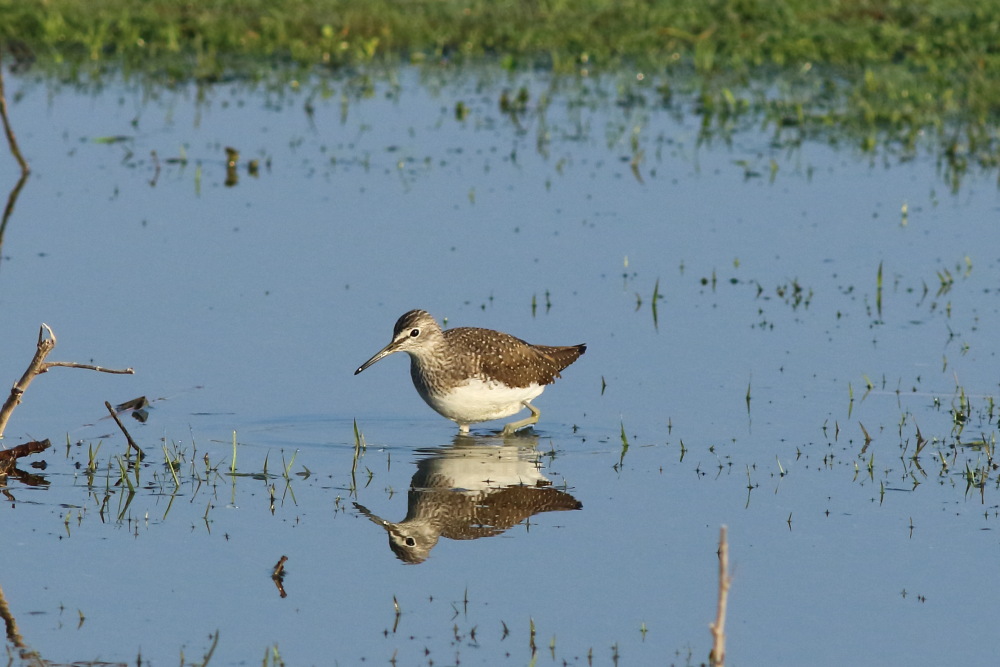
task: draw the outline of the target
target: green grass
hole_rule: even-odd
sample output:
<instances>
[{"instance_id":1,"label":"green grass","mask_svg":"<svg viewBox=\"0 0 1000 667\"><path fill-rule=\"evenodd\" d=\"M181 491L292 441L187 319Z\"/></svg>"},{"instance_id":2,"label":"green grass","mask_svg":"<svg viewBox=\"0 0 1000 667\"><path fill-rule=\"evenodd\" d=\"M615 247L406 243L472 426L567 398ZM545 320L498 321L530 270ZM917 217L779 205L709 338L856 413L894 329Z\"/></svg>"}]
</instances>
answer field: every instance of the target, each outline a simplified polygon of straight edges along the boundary
<instances>
[{"instance_id":1,"label":"green grass","mask_svg":"<svg viewBox=\"0 0 1000 667\"><path fill-rule=\"evenodd\" d=\"M5 60L59 67L62 76L94 75L109 69L164 82L285 77L405 62L446 66L487 61L511 70L541 68L579 77L609 72L628 73L631 83L621 94L622 104L674 104L677 92L696 95L695 107L707 131L720 133L765 119L783 144L821 136L834 142L845 138L865 152L886 151L907 158L930 136L946 177L956 189L963 174L975 165L992 169L1000 165L997 126L1000 106L1000 0L969 2L954 0L665 0L463 0L207 0L201 3L184 0L0 0L0 43L6 46Z\"/></svg>"},{"instance_id":2,"label":"green grass","mask_svg":"<svg viewBox=\"0 0 1000 667\"><path fill-rule=\"evenodd\" d=\"M577 65L617 66L624 60L656 66L685 61L706 72L772 65L828 64L860 66L892 65L904 60L931 73L970 68L987 73L997 66L995 36L1000 30L1000 4L991 0L973 3L950 0L844 0L839 2L734 0L697 1L585 0L407 0L208 0L196 3L179 0L100 0L1 0L0 5L0 39L19 40L45 56L99 60L114 56L157 57L166 54L276 56L303 63L350 64L382 57L420 59L495 56L574 70Z\"/></svg>"}]
</instances>

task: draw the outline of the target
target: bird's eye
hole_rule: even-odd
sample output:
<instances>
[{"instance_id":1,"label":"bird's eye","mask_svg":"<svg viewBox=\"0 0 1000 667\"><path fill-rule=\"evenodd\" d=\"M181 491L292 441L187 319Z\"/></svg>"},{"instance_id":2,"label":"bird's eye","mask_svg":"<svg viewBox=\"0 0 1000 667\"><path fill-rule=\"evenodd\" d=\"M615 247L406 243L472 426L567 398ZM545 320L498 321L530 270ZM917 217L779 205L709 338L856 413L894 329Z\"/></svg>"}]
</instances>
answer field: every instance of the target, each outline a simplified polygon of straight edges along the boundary
<instances>
[{"instance_id":1,"label":"bird's eye","mask_svg":"<svg viewBox=\"0 0 1000 667\"><path fill-rule=\"evenodd\" d=\"M415 546L415 542L414 538L410 537L406 537L405 542L406 546L412 547Z\"/></svg>"},{"instance_id":2,"label":"bird's eye","mask_svg":"<svg viewBox=\"0 0 1000 667\"><path fill-rule=\"evenodd\" d=\"M409 336L414 338L419 336L420 332L419 328L418 328L411 329Z\"/></svg>"}]
</instances>

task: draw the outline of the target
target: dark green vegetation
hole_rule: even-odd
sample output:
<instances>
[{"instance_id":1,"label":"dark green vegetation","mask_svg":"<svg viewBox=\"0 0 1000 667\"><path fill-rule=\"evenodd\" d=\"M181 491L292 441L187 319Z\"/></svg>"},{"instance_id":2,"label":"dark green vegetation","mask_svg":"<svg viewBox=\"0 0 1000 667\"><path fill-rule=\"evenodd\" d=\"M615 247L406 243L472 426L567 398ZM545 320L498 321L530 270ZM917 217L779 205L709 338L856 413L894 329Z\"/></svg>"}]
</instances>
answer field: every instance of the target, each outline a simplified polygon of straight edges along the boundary
<instances>
[{"instance_id":1,"label":"dark green vegetation","mask_svg":"<svg viewBox=\"0 0 1000 667\"><path fill-rule=\"evenodd\" d=\"M690 93L707 129L728 128L740 117L756 124L762 116L780 132L790 128L799 138L817 134L847 141L863 150L911 156L928 134L954 186L971 164L994 169L1000 161L994 124L1000 104L1000 51L995 47L1000 28L1000 0L972 3L950 0L813 2L808 0L778 2L673 0L661 2L611 1L437 0L394 2L374 0L218 0L196 3L172 0L81 2L77 0L0 0L0 40L17 63L60 67L61 76L94 75L110 68L161 82L247 78L301 77L306 72L408 62L435 65L490 61L512 70L539 67L575 76L627 71L635 82L624 103L675 105L677 93Z\"/></svg>"},{"instance_id":2,"label":"dark green vegetation","mask_svg":"<svg viewBox=\"0 0 1000 667\"><path fill-rule=\"evenodd\" d=\"M572 71L582 64L616 68L624 62L655 68L679 64L693 65L704 74L765 65L794 66L825 64L855 67L911 66L934 78L958 72L987 79L1000 59L993 46L1000 26L1000 4L994 1L971 3L951 0L810 2L805 0L779 2L678 0L657 2L621 1L430 0L401 2L370 0L218 0L194 3L177 0L103 0L96 2L73 0L5 0L0 3L0 38L21 41L40 54L71 60L122 57L127 60L177 54L196 56L206 68L220 55L279 56L303 64L351 65L385 56L416 59L497 56Z\"/></svg>"}]
</instances>

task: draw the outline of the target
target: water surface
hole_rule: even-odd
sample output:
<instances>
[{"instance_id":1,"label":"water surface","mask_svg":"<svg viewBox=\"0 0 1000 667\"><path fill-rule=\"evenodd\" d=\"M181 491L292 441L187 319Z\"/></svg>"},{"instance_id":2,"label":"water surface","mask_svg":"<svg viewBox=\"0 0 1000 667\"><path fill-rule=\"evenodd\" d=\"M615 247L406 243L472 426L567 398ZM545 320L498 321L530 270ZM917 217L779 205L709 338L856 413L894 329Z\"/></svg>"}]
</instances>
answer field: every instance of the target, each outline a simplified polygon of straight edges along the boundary
<instances>
[{"instance_id":1,"label":"water surface","mask_svg":"<svg viewBox=\"0 0 1000 667\"><path fill-rule=\"evenodd\" d=\"M0 262L0 375L14 382L31 359L40 322L51 324L60 340L51 358L137 369L133 377L58 368L35 380L6 430L5 445L51 437L41 487L6 482L3 592L27 646L52 662L201 663L219 633L210 664L248 664L279 655L288 664L523 664L531 661L576 664L700 664L707 659L716 604L718 530L728 525L733 576L727 627L730 664L989 663L1000 647L981 624L1000 610L983 586L983 566L997 554L997 477L991 463L997 429L998 193L993 176L968 175L954 193L929 157L903 161L756 128L704 135L691 102L623 104L613 80L568 83L489 72L448 76L403 70L385 78L314 81L278 91L239 85L149 90L113 79L91 91L23 78L8 80L12 120L33 170L4 233ZM419 306L453 326L485 326L543 344L588 343L588 352L536 401L543 414L534 433L502 442L495 422L478 427L472 444L419 400L400 354L355 377L353 370L388 341L397 316ZM493 509L450 524L420 559L398 557L380 520L399 524L418 503ZM120 475L127 445L103 406L145 395L153 402L147 422L125 421L146 453L130 499ZM529 505L536 511L509 527L499 518L502 507ZM528 90L525 109L503 111L500 96ZM227 172L225 147L240 151L235 183ZM470 467L488 466L486 490L475 488ZM16 165L0 161L0 183L16 183ZM289 558L280 588L270 576L281 555ZM433 486L428 469L460 481Z\"/></svg>"}]
</instances>

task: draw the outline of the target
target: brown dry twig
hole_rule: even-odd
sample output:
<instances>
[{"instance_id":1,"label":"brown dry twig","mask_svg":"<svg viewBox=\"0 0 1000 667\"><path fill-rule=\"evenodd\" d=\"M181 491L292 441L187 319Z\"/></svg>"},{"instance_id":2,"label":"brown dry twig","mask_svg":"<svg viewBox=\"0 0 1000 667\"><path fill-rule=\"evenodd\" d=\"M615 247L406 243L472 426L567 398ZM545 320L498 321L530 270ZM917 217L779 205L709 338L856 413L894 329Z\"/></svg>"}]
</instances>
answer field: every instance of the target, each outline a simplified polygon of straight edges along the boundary
<instances>
[{"instance_id":1,"label":"brown dry twig","mask_svg":"<svg viewBox=\"0 0 1000 667\"><path fill-rule=\"evenodd\" d=\"M41 478L17 469L17 459L44 451L52 445L49 439L41 441L33 441L19 445L8 450L0 450L0 492L9 497L8 493L3 488L6 476L12 476L29 486L44 486L48 483Z\"/></svg>"},{"instance_id":2,"label":"brown dry twig","mask_svg":"<svg viewBox=\"0 0 1000 667\"><path fill-rule=\"evenodd\" d=\"M126 428L119 418L115 410L108 401L105 401L105 405L111 416L124 434L127 440L129 447L135 449L137 453L138 460L141 461L145 458L145 454L135 442Z\"/></svg>"},{"instance_id":3,"label":"brown dry twig","mask_svg":"<svg viewBox=\"0 0 1000 667\"><path fill-rule=\"evenodd\" d=\"M53 367L60 367L79 368L114 374L133 374L134 370L130 368L120 370L110 369L88 364L80 364L73 362L45 362L46 358L56 345L57 341L55 334L49 326L43 323L40 328L38 338L36 352L27 369L20 379L11 389L10 394L0 409L0 438L2 438L8 421L14 410L21 401L23 395L32 381L36 376L46 372Z\"/></svg>"},{"instance_id":4,"label":"brown dry twig","mask_svg":"<svg viewBox=\"0 0 1000 667\"><path fill-rule=\"evenodd\" d=\"M717 617L714 623L709 624L713 639L713 647L709 656L709 664L713 667L724 667L725 659L725 621L729 587L730 589L731 578L728 572L728 553L727 528L724 524L720 529L718 557L719 561L719 584Z\"/></svg>"},{"instance_id":5,"label":"brown dry twig","mask_svg":"<svg viewBox=\"0 0 1000 667\"><path fill-rule=\"evenodd\" d=\"M272 577L284 577L284 564L288 560L287 556L283 555L276 564L273 569Z\"/></svg>"},{"instance_id":6,"label":"brown dry twig","mask_svg":"<svg viewBox=\"0 0 1000 667\"><path fill-rule=\"evenodd\" d=\"M21 444L8 450L0 450L0 470L2 470L2 464L6 462L11 461L43 451L47 450L51 445L50 439L40 441L33 441Z\"/></svg>"}]
</instances>

